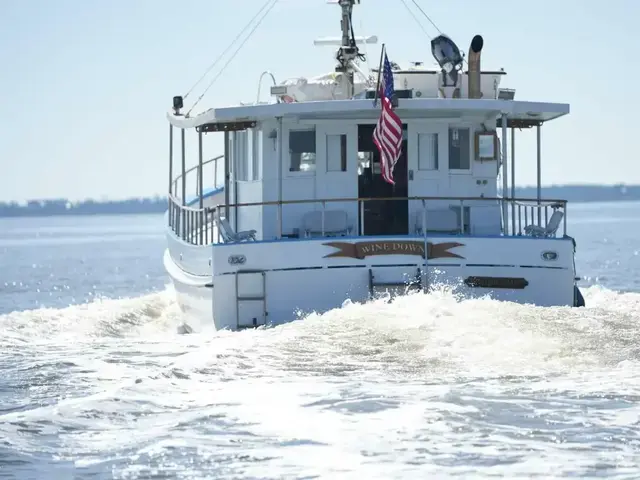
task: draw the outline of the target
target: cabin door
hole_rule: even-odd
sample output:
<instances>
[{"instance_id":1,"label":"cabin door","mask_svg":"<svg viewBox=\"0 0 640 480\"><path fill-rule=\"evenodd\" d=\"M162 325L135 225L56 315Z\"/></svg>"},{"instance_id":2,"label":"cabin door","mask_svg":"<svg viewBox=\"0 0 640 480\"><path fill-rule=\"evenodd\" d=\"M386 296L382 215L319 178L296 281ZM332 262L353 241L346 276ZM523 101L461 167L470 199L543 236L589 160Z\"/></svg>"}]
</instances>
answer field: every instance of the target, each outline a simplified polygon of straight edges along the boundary
<instances>
[{"instance_id":1,"label":"cabin door","mask_svg":"<svg viewBox=\"0 0 640 480\"><path fill-rule=\"evenodd\" d=\"M408 194L412 197L435 197L444 195L448 193L447 149L447 126L430 123L413 122L408 131L408 167L409 171ZM422 224L423 206L422 201L414 200L409 207L410 230L415 233L415 227ZM438 201L431 200L426 203L428 208L438 207Z\"/></svg>"},{"instance_id":2,"label":"cabin door","mask_svg":"<svg viewBox=\"0 0 640 480\"><path fill-rule=\"evenodd\" d=\"M373 141L374 124L364 124L358 126L358 196L362 198L381 199L366 201L359 212L361 232L362 235L408 235L408 194L406 125L403 125L403 132L402 153L396 164L393 174L395 185L390 184L383 180L381 173L379 152Z\"/></svg>"},{"instance_id":3,"label":"cabin door","mask_svg":"<svg viewBox=\"0 0 640 480\"><path fill-rule=\"evenodd\" d=\"M355 182L357 165L355 159L357 155L357 127L350 122L343 122L336 121L325 124L319 124L316 129L316 137L318 164L316 174L316 185L317 199L354 199L350 201L326 201L324 207L327 211L332 210L339 210L347 213L347 220L353 233L357 232L358 208L356 200L358 193ZM315 209L322 209L322 203L317 203Z\"/></svg>"}]
</instances>

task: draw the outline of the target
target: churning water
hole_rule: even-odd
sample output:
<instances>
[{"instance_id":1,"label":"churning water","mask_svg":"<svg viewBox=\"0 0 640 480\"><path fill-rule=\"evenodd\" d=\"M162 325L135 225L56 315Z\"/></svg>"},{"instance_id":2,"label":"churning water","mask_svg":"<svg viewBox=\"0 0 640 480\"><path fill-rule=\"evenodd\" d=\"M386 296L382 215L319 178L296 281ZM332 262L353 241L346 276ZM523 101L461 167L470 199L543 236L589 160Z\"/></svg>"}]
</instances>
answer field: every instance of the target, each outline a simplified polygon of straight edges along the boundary
<instances>
[{"instance_id":1,"label":"churning water","mask_svg":"<svg viewBox=\"0 0 640 480\"><path fill-rule=\"evenodd\" d=\"M578 243L578 269L582 275L587 308L540 308L484 299L462 300L445 290L364 304L347 303L341 308L278 327L236 333L203 331L186 336L176 333L182 319L161 266L162 216L116 218L3 220L0 236L0 371L0 478L36 479L179 478L333 479L350 478L538 478L582 477L640 478L640 280L637 274L640 226L636 204L574 206L569 225Z\"/></svg>"}]
</instances>

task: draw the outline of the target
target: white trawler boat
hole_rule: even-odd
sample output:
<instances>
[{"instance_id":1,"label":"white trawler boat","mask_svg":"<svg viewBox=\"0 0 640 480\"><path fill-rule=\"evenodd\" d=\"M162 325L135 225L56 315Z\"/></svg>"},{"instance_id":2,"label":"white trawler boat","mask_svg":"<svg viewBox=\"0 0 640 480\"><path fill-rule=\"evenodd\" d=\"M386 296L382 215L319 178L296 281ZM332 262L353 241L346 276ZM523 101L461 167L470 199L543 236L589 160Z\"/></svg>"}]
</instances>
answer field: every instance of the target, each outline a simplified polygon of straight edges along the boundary
<instances>
[{"instance_id":1,"label":"white trawler boat","mask_svg":"<svg viewBox=\"0 0 640 480\"><path fill-rule=\"evenodd\" d=\"M164 264L174 284L182 310L226 330L292 321L298 312L320 312L341 306L346 299L363 302L385 290L428 292L435 284L451 284L468 297L491 295L494 299L545 306L581 306L585 303L576 285L575 242L567 233L565 200L540 198L540 129L543 124L569 113L569 105L514 100L515 90L498 88L506 72L479 69L483 38L474 36L466 62L454 43L443 34L431 41L432 52L439 66L431 70L417 65L404 69L388 62L383 46L379 69L369 78L358 69L359 44L375 42L375 38L355 38L350 20L356 0L338 0L342 15L342 38L317 42L338 45L337 66L332 74L310 80L287 81L271 86L272 102L210 109L196 115L183 114L183 97L174 97L173 111L169 112L171 153L174 149L174 131L180 130L180 169L171 158L167 239ZM538 196L533 199L514 198L515 129L537 128ZM207 162L202 159L203 136L210 133L224 135L224 154ZM186 169L185 136L194 130L200 144L197 166ZM195 191L189 191L191 175L196 181Z\"/></svg>"}]
</instances>

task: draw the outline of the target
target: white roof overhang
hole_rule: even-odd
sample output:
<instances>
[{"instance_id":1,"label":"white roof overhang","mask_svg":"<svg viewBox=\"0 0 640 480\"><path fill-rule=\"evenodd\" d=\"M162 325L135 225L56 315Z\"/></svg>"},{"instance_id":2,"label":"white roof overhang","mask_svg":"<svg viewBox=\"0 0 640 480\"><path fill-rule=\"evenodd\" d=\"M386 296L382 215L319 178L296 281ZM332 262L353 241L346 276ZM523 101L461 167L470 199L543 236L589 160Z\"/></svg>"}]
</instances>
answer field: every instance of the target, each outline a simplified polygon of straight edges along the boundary
<instances>
[{"instance_id":1,"label":"white roof overhang","mask_svg":"<svg viewBox=\"0 0 640 480\"><path fill-rule=\"evenodd\" d=\"M374 106L373 101L369 99L337 100L292 103L280 103L236 106L211 109L192 117L186 117L169 112L167 117L171 124L179 128L195 128L206 126L205 131L215 131L232 130L240 128L250 128L256 122L267 119L293 117L310 119L317 118L373 118L379 115L380 105ZM507 114L507 127L527 128L553 120L569 113L570 109L569 104L490 99L399 99L396 111L400 117L408 119L453 118L468 116L481 116L498 118L499 126L501 114Z\"/></svg>"}]
</instances>

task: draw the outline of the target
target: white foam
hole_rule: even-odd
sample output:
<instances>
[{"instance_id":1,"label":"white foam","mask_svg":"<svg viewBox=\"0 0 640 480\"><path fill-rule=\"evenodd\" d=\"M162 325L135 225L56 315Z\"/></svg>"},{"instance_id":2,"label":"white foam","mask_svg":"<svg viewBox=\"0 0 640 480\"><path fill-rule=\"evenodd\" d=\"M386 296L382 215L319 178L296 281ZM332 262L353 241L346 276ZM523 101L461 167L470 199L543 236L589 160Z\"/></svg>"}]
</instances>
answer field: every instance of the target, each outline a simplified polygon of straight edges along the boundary
<instances>
[{"instance_id":1,"label":"white foam","mask_svg":"<svg viewBox=\"0 0 640 480\"><path fill-rule=\"evenodd\" d=\"M586 469L600 461L632 466L634 442L618 442L612 451L600 447L612 435L632 437L640 412L634 404L612 407L607 402L640 394L637 320L640 295L595 287L584 290L588 308L541 308L485 299L461 300L446 290L397 298L392 302L347 303L341 308L278 327L244 331L178 335L174 327L181 322L171 289L139 298L99 301L63 309L41 309L0 316L5 348L21 350L13 358L12 374L58 375L54 385L30 388L28 409L0 415L0 434L16 452L47 452L87 468L112 458L121 459L119 469L142 473L147 458L172 458L185 472L191 468L215 477L214 464L251 476L269 471L280 477L314 475L346 479L355 472L370 479L452 474L481 476L483 472L510 476L539 474L547 477ZM189 463L171 448L186 452L197 448L197 461ZM55 443L42 445L42 424ZM38 395L46 395L53 403L38 406Z\"/></svg>"}]
</instances>

